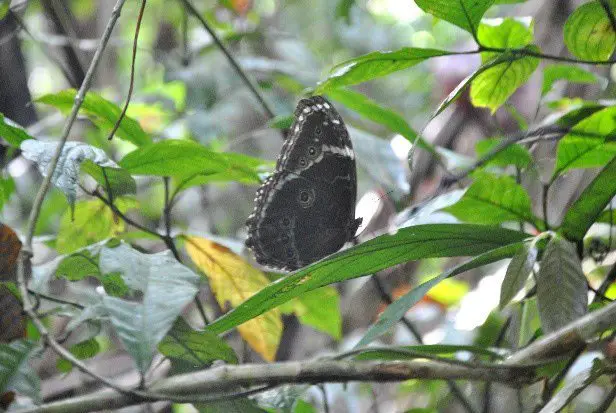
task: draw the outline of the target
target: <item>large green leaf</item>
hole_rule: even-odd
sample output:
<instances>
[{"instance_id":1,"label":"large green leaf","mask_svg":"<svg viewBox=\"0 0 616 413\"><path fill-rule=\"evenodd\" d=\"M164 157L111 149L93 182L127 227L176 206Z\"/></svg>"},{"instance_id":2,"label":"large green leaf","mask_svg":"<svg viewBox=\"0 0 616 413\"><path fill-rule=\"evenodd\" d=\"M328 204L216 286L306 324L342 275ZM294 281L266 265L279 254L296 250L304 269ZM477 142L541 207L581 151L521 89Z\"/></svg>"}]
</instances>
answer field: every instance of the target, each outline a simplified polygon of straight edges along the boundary
<instances>
[{"instance_id":1,"label":"large green leaf","mask_svg":"<svg viewBox=\"0 0 616 413\"><path fill-rule=\"evenodd\" d=\"M8 144L15 147L19 147L22 142L29 139L35 139L28 134L25 130L18 125L11 121L5 118L1 112L0 114L0 138L4 139Z\"/></svg>"},{"instance_id":2,"label":"large green leaf","mask_svg":"<svg viewBox=\"0 0 616 413\"><path fill-rule=\"evenodd\" d=\"M267 286L230 312L209 325L207 329L217 333L226 331L308 291L330 284L370 274L403 262L431 257L470 256L485 252L501 246L518 242L528 236L524 233L490 226L455 224L431 224L400 229L394 234L383 235L344 251L334 254L328 258L297 271Z\"/></svg>"},{"instance_id":3,"label":"large green leaf","mask_svg":"<svg viewBox=\"0 0 616 413\"><path fill-rule=\"evenodd\" d=\"M543 331L547 333L557 330L586 314L588 301L587 288L587 283L575 246L556 234L549 242L544 252L539 271L536 276L537 296L537 303Z\"/></svg>"},{"instance_id":4,"label":"large green leaf","mask_svg":"<svg viewBox=\"0 0 616 413\"><path fill-rule=\"evenodd\" d=\"M173 258L168 251L156 254L143 254L131 248L124 243L116 248L103 248L100 255L99 266L103 274L119 273L128 287L135 291L140 291L143 296L142 302L129 301L109 296L103 296L103 304L120 339L141 373L145 373L149 367L158 344L172 327L176 319L198 291L199 276Z\"/></svg>"},{"instance_id":5,"label":"large green leaf","mask_svg":"<svg viewBox=\"0 0 616 413\"><path fill-rule=\"evenodd\" d=\"M121 113L121 108L97 94L93 92L88 92L79 111L86 116L98 127L107 133L111 132ZM141 127L137 121L130 117L125 115L122 120L118 129L114 136L140 146L151 142L151 138ZM39 97L36 101L53 106L65 113L70 111L74 103L77 91L74 89L69 89L53 94L49 94Z\"/></svg>"},{"instance_id":6,"label":"large green leaf","mask_svg":"<svg viewBox=\"0 0 616 413\"><path fill-rule=\"evenodd\" d=\"M563 28L564 40L566 46L573 55L581 59L604 61L608 60L611 56L616 46L616 36L609 19L604 9L599 1L591 1L582 5L573 12L568 18ZM612 12L616 7L616 0L608 0L611 6Z\"/></svg>"},{"instance_id":7,"label":"large green leaf","mask_svg":"<svg viewBox=\"0 0 616 413\"><path fill-rule=\"evenodd\" d=\"M482 46L491 48L510 49L520 48L529 45L533 39L533 32L532 21L529 25L524 21L512 18L507 18L503 19L484 19L478 27L477 36ZM484 62L492 59L493 55L488 52L483 52L482 57Z\"/></svg>"},{"instance_id":8,"label":"large green leaf","mask_svg":"<svg viewBox=\"0 0 616 413\"><path fill-rule=\"evenodd\" d=\"M400 70L408 68L424 61L430 58L452 54L451 52L433 49L409 48L405 48L391 52L386 52L376 51L347 61L335 66L327 79L318 85L316 93L321 94L326 93L332 89L355 84L381 77Z\"/></svg>"},{"instance_id":9,"label":"large green leaf","mask_svg":"<svg viewBox=\"0 0 616 413\"><path fill-rule=\"evenodd\" d=\"M397 113L390 109L385 108L361 94L348 89L332 89L328 91L328 96L337 101L342 103L346 106L364 117L387 127L392 131L398 133L407 139L409 142L414 143L418 136L416 131L411 128L404 118ZM420 137L418 143L423 148L438 156L438 154L435 150L432 145Z\"/></svg>"},{"instance_id":10,"label":"large green leaf","mask_svg":"<svg viewBox=\"0 0 616 413\"><path fill-rule=\"evenodd\" d=\"M555 82L562 80L574 83L593 83L597 81L597 77L592 73L585 70L577 66L562 64L556 64L554 65L549 65L543 69L543 74L544 76L542 86L541 95L544 96L551 90Z\"/></svg>"},{"instance_id":11,"label":"large green leaf","mask_svg":"<svg viewBox=\"0 0 616 413\"><path fill-rule=\"evenodd\" d=\"M505 222L516 221L529 222L536 226L541 226L540 222L532 215L530 197L524 188L508 176L496 176L486 173L478 174L473 183L457 203L443 210L450 213L463 221L486 224L500 224Z\"/></svg>"},{"instance_id":12,"label":"large green leaf","mask_svg":"<svg viewBox=\"0 0 616 413\"><path fill-rule=\"evenodd\" d=\"M210 363L216 360L222 360L230 363L237 364L238 360L232 348L214 333L207 331L201 331L193 330L183 318L179 317L171 329L158 345L160 353L172 359L179 359L189 363L199 368L204 368Z\"/></svg>"},{"instance_id":13,"label":"large green leaf","mask_svg":"<svg viewBox=\"0 0 616 413\"><path fill-rule=\"evenodd\" d=\"M478 25L486 11L494 4L495 0L415 0L416 4L427 13L431 14L436 17L447 21L473 34L477 31Z\"/></svg>"},{"instance_id":14,"label":"large green leaf","mask_svg":"<svg viewBox=\"0 0 616 413\"><path fill-rule=\"evenodd\" d=\"M15 391L16 393L24 395L36 402L40 402L40 380L34 369L31 368L28 361L36 347L36 343L24 340L19 340L8 344L0 343L0 395L8 391Z\"/></svg>"},{"instance_id":15,"label":"large green leaf","mask_svg":"<svg viewBox=\"0 0 616 413\"><path fill-rule=\"evenodd\" d=\"M484 164L486 165L503 166L514 165L521 169L528 167L533 161L529 151L524 146L517 144L513 144L498 153ZM491 150L499 145L504 140L501 138L491 138L478 141L475 147L478 156L482 157L488 153Z\"/></svg>"},{"instance_id":16,"label":"large green leaf","mask_svg":"<svg viewBox=\"0 0 616 413\"><path fill-rule=\"evenodd\" d=\"M527 81L530 76L536 69L539 63L539 59L531 56L525 56L499 64L478 74L471 83L471 90L470 95L473 105L480 107L485 107L490 108L493 113L521 86ZM529 50L538 51L535 46L529 46Z\"/></svg>"},{"instance_id":17,"label":"large green leaf","mask_svg":"<svg viewBox=\"0 0 616 413\"><path fill-rule=\"evenodd\" d=\"M416 287L389 305L376 322L369 329L355 347L361 347L367 345L396 325L404 316L409 309L425 296L430 289L442 281L448 278L472 269L507 258L511 257L523 246L519 239L518 242L508 243L501 243L505 246L496 247L485 252L427 281Z\"/></svg>"},{"instance_id":18,"label":"large green leaf","mask_svg":"<svg viewBox=\"0 0 616 413\"><path fill-rule=\"evenodd\" d=\"M611 200L616 194L616 154L613 158L605 167L585 189L577 200L569 208L566 213L561 226L561 230L567 239L573 241L577 241L582 239L592 224L595 223L605 207L609 204Z\"/></svg>"},{"instance_id":19,"label":"large green leaf","mask_svg":"<svg viewBox=\"0 0 616 413\"><path fill-rule=\"evenodd\" d=\"M599 167L608 163L616 154L616 106L611 106L594 113L575 125L571 131L560 140L557 151L557 158L552 180L567 170L574 168L586 168Z\"/></svg>"}]
</instances>

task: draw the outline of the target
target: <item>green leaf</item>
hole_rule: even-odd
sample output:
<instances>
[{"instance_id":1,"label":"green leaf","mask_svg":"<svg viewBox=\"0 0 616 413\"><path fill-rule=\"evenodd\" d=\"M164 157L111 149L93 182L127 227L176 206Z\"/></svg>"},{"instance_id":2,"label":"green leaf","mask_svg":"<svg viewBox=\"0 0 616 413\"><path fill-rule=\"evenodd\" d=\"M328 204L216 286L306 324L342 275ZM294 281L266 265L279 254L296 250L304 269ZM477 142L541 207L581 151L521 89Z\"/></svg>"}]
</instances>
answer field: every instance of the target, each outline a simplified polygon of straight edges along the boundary
<instances>
[{"instance_id":1,"label":"green leaf","mask_svg":"<svg viewBox=\"0 0 616 413\"><path fill-rule=\"evenodd\" d=\"M0 177L0 212L4 206L9 200L11 196L15 191L15 181L10 177L5 179Z\"/></svg>"},{"instance_id":2,"label":"green leaf","mask_svg":"<svg viewBox=\"0 0 616 413\"><path fill-rule=\"evenodd\" d=\"M15 123L5 118L1 112L0 114L0 138L4 139L7 143L14 147L19 147L22 142L29 139L35 139L30 135L21 127Z\"/></svg>"},{"instance_id":3,"label":"green leaf","mask_svg":"<svg viewBox=\"0 0 616 413\"><path fill-rule=\"evenodd\" d=\"M123 231L125 225L123 221L119 220L117 222L112 211L103 203L97 199L78 202L75 205L74 215L69 208L64 213L61 219L55 247L58 252L62 254L75 252L78 249L111 237ZM114 204L121 212L125 212L129 209L133 208L137 205L134 200L124 198L114 199Z\"/></svg>"},{"instance_id":4,"label":"green leaf","mask_svg":"<svg viewBox=\"0 0 616 413\"><path fill-rule=\"evenodd\" d=\"M247 179L258 182L259 178L255 168L264 164L261 160L244 155L231 153L222 153L214 152L193 141L183 140L165 140L139 148L128 154L118 164L132 174L141 175L168 176L194 179L197 175L203 175L213 180L236 180Z\"/></svg>"},{"instance_id":5,"label":"green leaf","mask_svg":"<svg viewBox=\"0 0 616 413\"><path fill-rule=\"evenodd\" d=\"M390 329L403 318L407 311L427 294L430 289L445 279L475 268L507 258L512 257L521 247L521 242L515 242L508 244L504 243L477 256L427 281L416 287L389 305L379 317L375 324L372 325L355 347L361 347L367 345L386 332Z\"/></svg>"},{"instance_id":6,"label":"green leaf","mask_svg":"<svg viewBox=\"0 0 616 413\"><path fill-rule=\"evenodd\" d=\"M295 404L294 408L293 413L315 413L318 411L311 404L301 399L298 399Z\"/></svg>"},{"instance_id":7,"label":"green leaf","mask_svg":"<svg viewBox=\"0 0 616 413\"><path fill-rule=\"evenodd\" d=\"M328 286L312 291L306 293L285 303L281 307L281 312L286 313L294 313L298 318L301 323L315 328L315 329L326 333L338 341L342 336L342 321L339 304L340 298L336 289Z\"/></svg>"},{"instance_id":8,"label":"green leaf","mask_svg":"<svg viewBox=\"0 0 616 413\"><path fill-rule=\"evenodd\" d=\"M592 73L580 68L577 66L562 64L556 64L554 65L550 65L544 68L543 71L544 76L542 85L541 96L545 96L552 88L555 82L562 80L574 83L593 83L597 81L597 77Z\"/></svg>"},{"instance_id":9,"label":"green leaf","mask_svg":"<svg viewBox=\"0 0 616 413\"><path fill-rule=\"evenodd\" d=\"M109 133L117 121L121 113L121 108L97 94L93 92L88 92L79 111L86 116L99 128L105 133ZM150 136L144 131L136 120L130 117L125 115L122 120L115 136L139 146L152 142ZM68 89L54 94L48 94L40 97L35 101L50 105L58 109L64 113L68 113L72 109L77 91L74 89Z\"/></svg>"},{"instance_id":10,"label":"green leaf","mask_svg":"<svg viewBox=\"0 0 616 413\"><path fill-rule=\"evenodd\" d=\"M508 176L496 176L485 173L476 175L476 179L457 203L442 210L455 216L462 221L486 224L501 224L505 222L520 221L532 223L536 226L542 226L532 213L530 197L524 188Z\"/></svg>"},{"instance_id":11,"label":"green leaf","mask_svg":"<svg viewBox=\"0 0 616 413\"><path fill-rule=\"evenodd\" d=\"M332 89L364 82L370 80L388 75L388 74L414 66L430 58L453 54L450 52L433 49L409 48L403 48L396 51L390 52L383 52L377 51L349 60L338 65L333 68L328 78L319 84L316 90L316 94L323 94Z\"/></svg>"},{"instance_id":12,"label":"green leaf","mask_svg":"<svg viewBox=\"0 0 616 413\"><path fill-rule=\"evenodd\" d=\"M0 2L0 20L4 19L8 12L9 12L10 8L11 1L9 0L3 0L1 1Z\"/></svg>"},{"instance_id":13,"label":"green leaf","mask_svg":"<svg viewBox=\"0 0 616 413\"><path fill-rule=\"evenodd\" d=\"M534 245L528 246L525 245L513 258L509 264L501 287L500 294L499 308L502 309L512 300L523 287L527 280L537 259L538 253L537 249Z\"/></svg>"},{"instance_id":14,"label":"green leaf","mask_svg":"<svg viewBox=\"0 0 616 413\"><path fill-rule=\"evenodd\" d=\"M524 233L501 228L460 224L431 224L400 229L394 234L383 235L341 252L332 255L328 258L297 271L269 285L251 297L242 304L209 325L206 329L218 333L226 331L304 293L323 286L373 273L403 262L431 257L467 256L479 254L501 246L519 242L528 236Z\"/></svg>"},{"instance_id":15,"label":"green leaf","mask_svg":"<svg viewBox=\"0 0 616 413\"><path fill-rule=\"evenodd\" d=\"M284 130L285 129L289 129L291 126L294 120L294 116L292 115L280 115L270 120L268 124L270 128L280 129Z\"/></svg>"},{"instance_id":16,"label":"green leaf","mask_svg":"<svg viewBox=\"0 0 616 413\"><path fill-rule=\"evenodd\" d=\"M595 222L597 222L609 224L616 224L616 210L612 209L608 209L606 210L601 212L601 213L597 218Z\"/></svg>"},{"instance_id":17,"label":"green leaf","mask_svg":"<svg viewBox=\"0 0 616 413\"><path fill-rule=\"evenodd\" d=\"M391 110L383 107L361 94L348 89L332 89L328 91L328 96L356 112L362 116L384 126L406 138L409 142L414 143L418 136L416 131L412 129L402 116ZM432 145L420 137L418 142L419 146L437 156L439 156Z\"/></svg>"},{"instance_id":18,"label":"green leaf","mask_svg":"<svg viewBox=\"0 0 616 413\"><path fill-rule=\"evenodd\" d=\"M584 236L592 224L595 223L602 212L616 194L616 155L605 167L584 190L580 196L567 210L560 229L567 239L574 241L582 240Z\"/></svg>"},{"instance_id":19,"label":"green leaf","mask_svg":"<svg viewBox=\"0 0 616 413\"><path fill-rule=\"evenodd\" d=\"M552 180L567 170L574 168L585 168L600 167L608 163L616 154L616 112L616 105L601 110L586 118L574 126L572 130L560 140L557 150L557 158Z\"/></svg>"},{"instance_id":20,"label":"green leaf","mask_svg":"<svg viewBox=\"0 0 616 413\"><path fill-rule=\"evenodd\" d=\"M532 158L529 151L524 146L517 144L512 144L485 163L485 165L492 165L502 167L510 165L514 165L521 169L527 168L532 162ZM499 145L503 140L502 138L491 138L478 141L476 144L475 149L478 157L482 157L495 147Z\"/></svg>"},{"instance_id":21,"label":"green leaf","mask_svg":"<svg viewBox=\"0 0 616 413\"><path fill-rule=\"evenodd\" d=\"M416 5L426 12L438 18L449 22L473 34L477 32L478 25L486 11L494 4L495 0L415 0Z\"/></svg>"},{"instance_id":22,"label":"green leaf","mask_svg":"<svg viewBox=\"0 0 616 413\"><path fill-rule=\"evenodd\" d=\"M530 76L536 69L539 63L539 59L531 56L519 57L515 59L511 59L481 72L472 80L470 96L474 106L490 108L493 113L521 86L527 81ZM538 51L535 46L529 46L529 50Z\"/></svg>"},{"instance_id":23,"label":"green leaf","mask_svg":"<svg viewBox=\"0 0 616 413\"><path fill-rule=\"evenodd\" d=\"M96 356L100 352L101 348L99 343L95 336L92 338L73 345L68 349L76 358L80 360L84 360ZM60 372L64 373L68 373L72 371L72 363L67 360L63 358L59 358L56 363L56 367Z\"/></svg>"},{"instance_id":24,"label":"green leaf","mask_svg":"<svg viewBox=\"0 0 616 413\"><path fill-rule=\"evenodd\" d=\"M137 189L135 180L132 177L126 170L119 168L112 168L99 166L90 160L85 160L81 165L81 170L94 178L99 185L108 193L110 189L114 198L124 195L135 194Z\"/></svg>"},{"instance_id":25,"label":"green leaf","mask_svg":"<svg viewBox=\"0 0 616 413\"><path fill-rule=\"evenodd\" d=\"M616 46L616 36L606 13L599 1L590 1L577 8L568 18L563 28L564 40L566 46L573 55L581 59L597 61L605 61L610 58ZM613 12L616 6L616 1L608 0Z\"/></svg>"},{"instance_id":26,"label":"green leaf","mask_svg":"<svg viewBox=\"0 0 616 413\"><path fill-rule=\"evenodd\" d=\"M198 331L191 328L182 317L178 317L172 328L158 345L158 350L164 355L173 359L179 359L189 363L195 366L199 369L205 368L210 363L216 360L223 360L228 363L237 364L238 360L232 348L214 333L207 331Z\"/></svg>"},{"instance_id":27,"label":"green leaf","mask_svg":"<svg viewBox=\"0 0 616 413\"><path fill-rule=\"evenodd\" d=\"M28 361L32 355L36 350L36 343L25 340L14 341L9 344L0 343L0 394L10 391L14 391L19 394L25 395L34 401L40 403L41 399L40 392L40 380L35 370L30 367Z\"/></svg>"},{"instance_id":28,"label":"green leaf","mask_svg":"<svg viewBox=\"0 0 616 413\"><path fill-rule=\"evenodd\" d=\"M355 0L338 0L338 4L336 6L335 17L344 19L347 25L351 23L350 12L351 8L355 5Z\"/></svg>"},{"instance_id":29,"label":"green leaf","mask_svg":"<svg viewBox=\"0 0 616 413\"><path fill-rule=\"evenodd\" d=\"M586 314L588 301L587 294L587 283L575 246L556 234L549 242L544 252L539 271L536 276L537 298L537 303L543 331L547 333L558 330L573 321Z\"/></svg>"},{"instance_id":30,"label":"green leaf","mask_svg":"<svg viewBox=\"0 0 616 413\"><path fill-rule=\"evenodd\" d=\"M143 296L142 302L128 301L107 295L102 298L103 304L120 339L141 373L145 373L150 365L158 344L172 327L175 321L187 304L191 302L198 290L199 278L193 271L178 262L167 252L155 254L143 254L124 244L114 249L103 247L100 255L99 266L103 274L120 273L128 287L141 292Z\"/></svg>"},{"instance_id":31,"label":"green leaf","mask_svg":"<svg viewBox=\"0 0 616 413\"><path fill-rule=\"evenodd\" d=\"M520 48L529 45L533 40L533 31L532 22L527 22L519 19L509 18L503 19L484 19L478 27L477 38L482 46L491 48L512 49ZM493 59L494 53L490 52L484 52L481 57L484 62Z\"/></svg>"}]
</instances>

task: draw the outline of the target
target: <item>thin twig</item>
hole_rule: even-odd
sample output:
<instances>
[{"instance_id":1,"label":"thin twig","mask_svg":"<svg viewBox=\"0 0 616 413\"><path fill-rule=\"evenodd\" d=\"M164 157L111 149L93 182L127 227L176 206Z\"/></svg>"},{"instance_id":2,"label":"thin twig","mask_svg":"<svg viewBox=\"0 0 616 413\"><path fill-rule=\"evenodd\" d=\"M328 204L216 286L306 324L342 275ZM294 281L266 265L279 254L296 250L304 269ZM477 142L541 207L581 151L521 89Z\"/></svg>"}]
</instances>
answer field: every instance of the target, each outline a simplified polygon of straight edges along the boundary
<instances>
[{"instance_id":1,"label":"thin twig","mask_svg":"<svg viewBox=\"0 0 616 413\"><path fill-rule=\"evenodd\" d=\"M216 33L192 4L187 0L180 0L192 15L197 18L206 31L208 32L217 46L223 53L235 71L259 102L266 114L268 119L272 120L275 116L274 112L261 94L258 88L243 70L239 64L223 43Z\"/></svg>"},{"instance_id":2,"label":"thin twig","mask_svg":"<svg viewBox=\"0 0 616 413\"><path fill-rule=\"evenodd\" d=\"M129 86L126 101L122 110L113 128L108 136L108 140L111 140L118 129L124 117L129 106L133 91L134 85L134 79L136 60L137 47L139 34L142 20L147 0L142 0L141 6L138 14L133 44L131 67Z\"/></svg>"}]
</instances>

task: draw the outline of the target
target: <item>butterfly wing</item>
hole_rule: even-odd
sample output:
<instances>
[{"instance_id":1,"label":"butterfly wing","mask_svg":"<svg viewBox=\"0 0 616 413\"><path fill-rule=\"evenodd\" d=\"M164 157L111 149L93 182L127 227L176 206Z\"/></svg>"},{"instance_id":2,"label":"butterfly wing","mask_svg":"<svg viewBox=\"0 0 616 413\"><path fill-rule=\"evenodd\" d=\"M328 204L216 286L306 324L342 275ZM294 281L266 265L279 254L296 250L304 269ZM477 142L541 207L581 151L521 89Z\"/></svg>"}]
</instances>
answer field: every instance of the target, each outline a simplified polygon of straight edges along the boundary
<instances>
[{"instance_id":1,"label":"butterfly wing","mask_svg":"<svg viewBox=\"0 0 616 413\"><path fill-rule=\"evenodd\" d=\"M320 96L301 100L295 112L295 119L276 166L274 174L268 178L257 192L255 210L247 222L249 231L247 244L253 251L258 262L264 265L292 270L309 264L340 249L355 233L360 221L354 218L357 186L354 154L348 132L340 116L329 102Z\"/></svg>"}]
</instances>

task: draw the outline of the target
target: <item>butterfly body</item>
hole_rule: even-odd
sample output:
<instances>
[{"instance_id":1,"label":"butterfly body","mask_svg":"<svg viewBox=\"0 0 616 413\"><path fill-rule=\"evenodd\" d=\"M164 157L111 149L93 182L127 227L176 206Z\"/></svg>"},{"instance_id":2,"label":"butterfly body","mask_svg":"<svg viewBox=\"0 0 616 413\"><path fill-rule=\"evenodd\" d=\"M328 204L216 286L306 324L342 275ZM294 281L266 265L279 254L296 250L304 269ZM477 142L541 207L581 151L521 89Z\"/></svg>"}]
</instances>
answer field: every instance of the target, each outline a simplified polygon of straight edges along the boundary
<instances>
[{"instance_id":1,"label":"butterfly body","mask_svg":"<svg viewBox=\"0 0 616 413\"><path fill-rule=\"evenodd\" d=\"M300 101L295 111L295 118L276 165L275 171L257 191L255 210L248 220L248 237L246 244L254 253L257 262L270 267L292 270L305 266L338 250L353 237L361 221L354 216L357 186L354 153L348 132L339 114L327 100L319 95Z\"/></svg>"}]
</instances>

